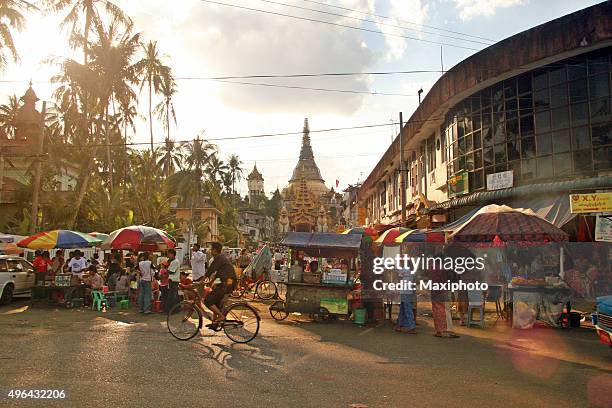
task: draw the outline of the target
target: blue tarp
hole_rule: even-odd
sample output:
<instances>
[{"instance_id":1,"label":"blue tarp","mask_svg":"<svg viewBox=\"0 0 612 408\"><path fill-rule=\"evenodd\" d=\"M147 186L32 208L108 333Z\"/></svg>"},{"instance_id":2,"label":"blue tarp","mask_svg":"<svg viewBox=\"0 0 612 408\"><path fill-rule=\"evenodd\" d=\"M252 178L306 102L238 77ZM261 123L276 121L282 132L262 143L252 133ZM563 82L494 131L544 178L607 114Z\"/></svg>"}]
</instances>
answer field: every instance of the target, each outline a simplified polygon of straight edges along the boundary
<instances>
[{"instance_id":1,"label":"blue tarp","mask_svg":"<svg viewBox=\"0 0 612 408\"><path fill-rule=\"evenodd\" d=\"M315 233L299 232L288 232L282 241L281 244L294 249L304 250L308 255L327 257L347 257L358 252L361 245L362 236L358 234Z\"/></svg>"}]
</instances>

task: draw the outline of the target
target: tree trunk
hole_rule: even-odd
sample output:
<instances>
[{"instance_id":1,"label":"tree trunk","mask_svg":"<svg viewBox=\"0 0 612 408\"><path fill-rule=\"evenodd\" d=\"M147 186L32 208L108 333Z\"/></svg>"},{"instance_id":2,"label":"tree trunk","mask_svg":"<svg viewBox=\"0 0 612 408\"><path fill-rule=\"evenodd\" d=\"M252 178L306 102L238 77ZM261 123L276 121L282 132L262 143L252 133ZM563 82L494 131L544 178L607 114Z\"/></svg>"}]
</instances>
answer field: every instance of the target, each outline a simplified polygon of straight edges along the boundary
<instances>
[{"instance_id":1,"label":"tree trunk","mask_svg":"<svg viewBox=\"0 0 612 408\"><path fill-rule=\"evenodd\" d=\"M88 188L88 186L91 176L92 166L96 155L94 151L93 158L87 159L87 165L85 169L77 197L75 205L75 210L68 224L68 229L73 229L75 225L78 214Z\"/></svg>"},{"instance_id":2,"label":"tree trunk","mask_svg":"<svg viewBox=\"0 0 612 408\"><path fill-rule=\"evenodd\" d=\"M111 156L111 151L109 131L108 110L108 103L106 103L105 110L105 130L106 150L108 171L109 183L109 192L112 197L114 189L113 172L113 168Z\"/></svg>"},{"instance_id":3,"label":"tree trunk","mask_svg":"<svg viewBox=\"0 0 612 408\"><path fill-rule=\"evenodd\" d=\"M149 115L150 135L150 143L151 153L153 153L154 147L153 142L154 144L153 136L152 115L152 82L150 77L149 80Z\"/></svg>"}]
</instances>

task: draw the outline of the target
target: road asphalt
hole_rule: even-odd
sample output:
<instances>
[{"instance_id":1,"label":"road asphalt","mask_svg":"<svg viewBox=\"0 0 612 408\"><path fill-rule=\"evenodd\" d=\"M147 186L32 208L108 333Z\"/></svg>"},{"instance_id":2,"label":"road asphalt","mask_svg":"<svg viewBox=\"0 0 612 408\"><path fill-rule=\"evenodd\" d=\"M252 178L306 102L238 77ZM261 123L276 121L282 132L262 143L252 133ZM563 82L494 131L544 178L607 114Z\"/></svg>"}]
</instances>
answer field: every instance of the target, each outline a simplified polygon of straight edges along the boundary
<instances>
[{"instance_id":1,"label":"road asphalt","mask_svg":"<svg viewBox=\"0 0 612 408\"><path fill-rule=\"evenodd\" d=\"M102 313L84 309L64 309L33 306L22 299L0 309L0 406L65 407L354 407L612 407L612 350L600 343L592 331L583 329L561 330L550 329L514 330L501 321L484 330L477 328L457 328L460 339L433 338L431 319L419 317L418 335L395 333L388 322L362 328L348 321L316 323L303 316L290 315L283 323L271 320L265 304L256 304L262 315L260 336L247 345L234 344L221 333L206 333L186 342L175 340L168 332L163 314L141 315L132 310ZM53 389L66 391L64 400L9 399L10 389Z\"/></svg>"}]
</instances>

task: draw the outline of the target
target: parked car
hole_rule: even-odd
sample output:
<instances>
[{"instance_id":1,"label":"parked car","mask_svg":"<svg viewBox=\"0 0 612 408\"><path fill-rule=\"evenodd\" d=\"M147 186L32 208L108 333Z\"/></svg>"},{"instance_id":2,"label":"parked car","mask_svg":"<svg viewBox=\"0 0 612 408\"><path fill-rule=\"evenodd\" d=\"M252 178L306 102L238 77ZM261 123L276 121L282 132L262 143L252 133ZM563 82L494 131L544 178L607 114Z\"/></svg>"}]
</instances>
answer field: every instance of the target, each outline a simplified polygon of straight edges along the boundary
<instances>
[{"instance_id":1,"label":"parked car","mask_svg":"<svg viewBox=\"0 0 612 408\"><path fill-rule=\"evenodd\" d=\"M612 347L612 295L608 296L597 297L597 311L594 315L594 323L601 342L611 347Z\"/></svg>"},{"instance_id":2,"label":"parked car","mask_svg":"<svg viewBox=\"0 0 612 408\"><path fill-rule=\"evenodd\" d=\"M31 291L35 284L35 276L32 264L20 256L4 255L0 255L0 304L4 305L9 304L15 295L26 295L31 294Z\"/></svg>"}]
</instances>

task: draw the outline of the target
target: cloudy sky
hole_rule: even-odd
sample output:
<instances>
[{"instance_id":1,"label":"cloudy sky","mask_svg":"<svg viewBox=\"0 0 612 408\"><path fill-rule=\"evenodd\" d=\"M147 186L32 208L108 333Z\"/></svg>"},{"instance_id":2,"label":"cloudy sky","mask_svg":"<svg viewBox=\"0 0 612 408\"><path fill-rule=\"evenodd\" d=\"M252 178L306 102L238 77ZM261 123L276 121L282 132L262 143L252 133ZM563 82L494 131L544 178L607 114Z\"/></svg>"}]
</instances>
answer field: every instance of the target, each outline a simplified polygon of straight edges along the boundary
<instances>
[{"instance_id":1,"label":"cloudy sky","mask_svg":"<svg viewBox=\"0 0 612 408\"><path fill-rule=\"evenodd\" d=\"M412 74L227 80L259 84L238 84L205 79L209 77L322 73L441 70L441 47L445 70L495 41L598 2L583 0L382 0L174 0L116 0L117 4L133 18L136 29L147 39L157 40L177 78L179 91L175 103L179 125L171 129L175 140L188 140L204 130L205 136L215 141L223 158L235 153L240 156L248 173L255 162L264 176L267 193L285 185L297 160L301 139L300 135L231 140L226 139L243 136L301 131L304 118L308 116L312 130L386 124L397 120L400 110L408 118L418 104L417 91L422 88L425 95L441 74L435 72ZM329 187L339 180L341 188L365 178L389 145L398 128L388 126L311 134L315 158ZM10 67L2 75L7 82L0 83L0 99L11 93L21 94L31 77L40 99L51 99L52 86L47 82L53 69L40 62L52 55L70 55L65 39L58 27L59 16L29 16L26 30L17 36L17 46L22 56L20 63ZM144 142L149 140L148 128L143 120L133 141ZM350 91L333 92L262 86L262 84ZM156 141L165 138L161 127L156 125ZM143 93L141 112L146 112L146 98ZM246 182L241 182L240 190L246 193ZM383 93L395 95L374 95L370 93Z\"/></svg>"}]
</instances>

